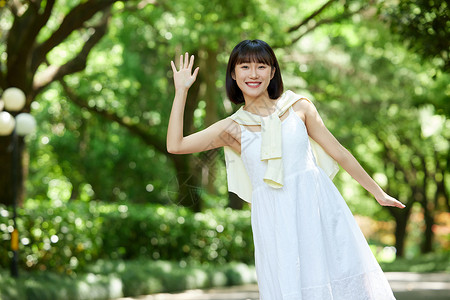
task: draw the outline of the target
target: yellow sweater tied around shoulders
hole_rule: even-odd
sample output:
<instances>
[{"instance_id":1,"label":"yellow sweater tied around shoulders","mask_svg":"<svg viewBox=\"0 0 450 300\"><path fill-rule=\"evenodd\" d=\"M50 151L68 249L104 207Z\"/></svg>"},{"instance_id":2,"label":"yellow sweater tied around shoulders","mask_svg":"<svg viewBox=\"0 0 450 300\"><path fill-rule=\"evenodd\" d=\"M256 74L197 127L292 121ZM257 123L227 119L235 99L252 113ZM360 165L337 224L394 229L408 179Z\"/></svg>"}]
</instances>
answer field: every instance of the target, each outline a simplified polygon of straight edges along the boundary
<instances>
[{"instance_id":1,"label":"yellow sweater tied around shoulders","mask_svg":"<svg viewBox=\"0 0 450 300\"><path fill-rule=\"evenodd\" d=\"M283 187L283 174L281 130L282 124L280 117L297 101L301 99L305 99L311 102L308 98L296 94L288 89L280 98L277 102L276 109L272 114L263 117L244 110L242 105L234 114L228 117L241 125L261 125L261 161L266 160L268 164L263 178L264 182L273 188L279 189ZM251 203L252 185L242 160L241 155L230 147L225 146L224 149L226 163L228 190L236 194L242 199ZM309 138L312 150L317 163L326 173L332 180L339 169L336 161L329 156L316 141Z\"/></svg>"}]
</instances>

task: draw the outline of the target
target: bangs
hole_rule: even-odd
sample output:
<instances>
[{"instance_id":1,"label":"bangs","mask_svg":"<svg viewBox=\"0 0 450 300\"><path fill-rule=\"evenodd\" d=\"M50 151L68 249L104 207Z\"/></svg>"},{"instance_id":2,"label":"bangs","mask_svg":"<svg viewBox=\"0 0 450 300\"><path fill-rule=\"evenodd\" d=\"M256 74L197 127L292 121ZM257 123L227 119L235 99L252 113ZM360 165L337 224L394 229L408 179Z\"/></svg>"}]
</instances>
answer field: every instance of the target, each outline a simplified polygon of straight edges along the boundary
<instances>
[{"instance_id":1,"label":"bangs","mask_svg":"<svg viewBox=\"0 0 450 300\"><path fill-rule=\"evenodd\" d=\"M253 62L256 63L262 63L270 66L274 66L274 62L270 53L265 49L259 46L259 45L255 47L250 44L248 44L239 52L236 58L236 64L249 63Z\"/></svg>"}]
</instances>

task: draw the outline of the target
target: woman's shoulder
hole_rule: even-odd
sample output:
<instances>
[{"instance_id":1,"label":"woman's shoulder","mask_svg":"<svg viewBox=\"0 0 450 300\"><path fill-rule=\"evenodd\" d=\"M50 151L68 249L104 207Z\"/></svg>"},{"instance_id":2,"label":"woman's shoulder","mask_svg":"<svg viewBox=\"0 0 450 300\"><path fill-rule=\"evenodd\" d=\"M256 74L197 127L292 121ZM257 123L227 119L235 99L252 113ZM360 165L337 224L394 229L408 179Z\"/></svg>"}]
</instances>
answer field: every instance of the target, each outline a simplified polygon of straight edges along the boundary
<instances>
[{"instance_id":1,"label":"woman's shoulder","mask_svg":"<svg viewBox=\"0 0 450 300\"><path fill-rule=\"evenodd\" d=\"M218 130L221 132L224 132L233 136L237 135L235 134L239 132L240 132L239 124L231 118L230 117L226 117L226 118L219 120L212 125L210 126L213 126Z\"/></svg>"},{"instance_id":2,"label":"woman's shoulder","mask_svg":"<svg viewBox=\"0 0 450 300\"><path fill-rule=\"evenodd\" d=\"M236 121L229 117L227 117L219 121L222 125L225 132L233 136L240 132L240 127L238 123Z\"/></svg>"},{"instance_id":3,"label":"woman's shoulder","mask_svg":"<svg viewBox=\"0 0 450 300\"><path fill-rule=\"evenodd\" d=\"M239 152L239 148L236 143L241 140L241 130L239 124L232 119L228 117L225 118L220 120L215 123L214 126L218 126L221 138L221 139L225 140L227 145L230 146Z\"/></svg>"},{"instance_id":4,"label":"woman's shoulder","mask_svg":"<svg viewBox=\"0 0 450 300\"><path fill-rule=\"evenodd\" d=\"M302 97L292 104L292 108L297 115L304 121L305 121L307 115L311 115L315 110L315 107L313 103L308 98Z\"/></svg>"}]
</instances>

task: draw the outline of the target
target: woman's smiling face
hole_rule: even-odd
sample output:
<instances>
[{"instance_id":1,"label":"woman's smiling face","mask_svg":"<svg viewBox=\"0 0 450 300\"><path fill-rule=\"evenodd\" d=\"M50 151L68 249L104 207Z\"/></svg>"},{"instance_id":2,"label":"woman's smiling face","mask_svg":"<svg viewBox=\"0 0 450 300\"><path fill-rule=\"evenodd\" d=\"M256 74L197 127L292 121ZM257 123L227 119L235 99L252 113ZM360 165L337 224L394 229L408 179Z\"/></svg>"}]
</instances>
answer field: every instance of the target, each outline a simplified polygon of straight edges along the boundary
<instances>
[{"instance_id":1,"label":"woman's smiling face","mask_svg":"<svg viewBox=\"0 0 450 300\"><path fill-rule=\"evenodd\" d=\"M257 98L265 94L268 98L268 93L267 88L270 82L274 75L275 71L274 69L272 70L271 66L263 63L255 62L248 62L244 63L236 64L232 77L236 82L238 86L242 92L245 98Z\"/></svg>"}]
</instances>

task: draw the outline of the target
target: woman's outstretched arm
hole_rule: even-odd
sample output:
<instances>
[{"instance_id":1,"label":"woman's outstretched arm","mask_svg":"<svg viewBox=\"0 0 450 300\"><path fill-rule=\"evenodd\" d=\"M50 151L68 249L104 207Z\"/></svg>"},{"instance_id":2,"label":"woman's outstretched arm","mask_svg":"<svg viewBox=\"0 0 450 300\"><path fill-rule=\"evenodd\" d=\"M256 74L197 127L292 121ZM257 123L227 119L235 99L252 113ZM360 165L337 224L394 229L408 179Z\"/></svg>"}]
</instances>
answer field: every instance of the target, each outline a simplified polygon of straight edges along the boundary
<instances>
[{"instance_id":1,"label":"woman's outstretched arm","mask_svg":"<svg viewBox=\"0 0 450 300\"><path fill-rule=\"evenodd\" d=\"M298 103L300 111L304 112L305 122L309 136L322 146L325 151L332 157L359 183L369 192L373 195L380 205L387 206L392 206L402 208L406 206L383 191L379 185L374 181L362 167L352 154L344 147L338 141L325 126L320 116L312 103L305 101L301 101Z\"/></svg>"},{"instance_id":2,"label":"woman's outstretched arm","mask_svg":"<svg viewBox=\"0 0 450 300\"><path fill-rule=\"evenodd\" d=\"M189 57L186 51L183 61L183 55L180 56L180 63L179 70L176 69L175 63L171 61L173 73L175 89L175 95L169 120L167 135L167 152L175 154L184 154L204 151L227 145L236 148L236 141L231 137L230 132L234 126L232 119L224 119L215 123L203 130L185 137L183 135L183 124L185 104L187 98L187 94L189 89L195 81L199 70L199 66L192 72L194 61L194 56Z\"/></svg>"}]
</instances>

